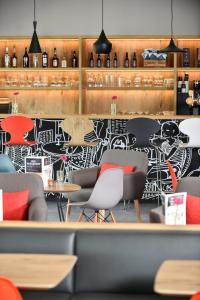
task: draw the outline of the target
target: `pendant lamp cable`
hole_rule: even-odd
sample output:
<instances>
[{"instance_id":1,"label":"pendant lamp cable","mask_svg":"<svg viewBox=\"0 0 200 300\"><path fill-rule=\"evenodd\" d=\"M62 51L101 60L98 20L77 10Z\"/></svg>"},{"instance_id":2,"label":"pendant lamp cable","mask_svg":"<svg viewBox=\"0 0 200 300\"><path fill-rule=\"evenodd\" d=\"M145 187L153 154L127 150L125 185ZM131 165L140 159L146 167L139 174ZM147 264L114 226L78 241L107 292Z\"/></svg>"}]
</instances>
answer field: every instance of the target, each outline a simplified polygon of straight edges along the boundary
<instances>
[{"instance_id":1,"label":"pendant lamp cable","mask_svg":"<svg viewBox=\"0 0 200 300\"><path fill-rule=\"evenodd\" d=\"M171 37L173 37L173 0L171 0Z\"/></svg>"},{"instance_id":2,"label":"pendant lamp cable","mask_svg":"<svg viewBox=\"0 0 200 300\"><path fill-rule=\"evenodd\" d=\"M34 0L34 21L36 21L36 1Z\"/></svg>"},{"instance_id":3,"label":"pendant lamp cable","mask_svg":"<svg viewBox=\"0 0 200 300\"><path fill-rule=\"evenodd\" d=\"M103 0L102 1L102 30L103 28Z\"/></svg>"}]
</instances>

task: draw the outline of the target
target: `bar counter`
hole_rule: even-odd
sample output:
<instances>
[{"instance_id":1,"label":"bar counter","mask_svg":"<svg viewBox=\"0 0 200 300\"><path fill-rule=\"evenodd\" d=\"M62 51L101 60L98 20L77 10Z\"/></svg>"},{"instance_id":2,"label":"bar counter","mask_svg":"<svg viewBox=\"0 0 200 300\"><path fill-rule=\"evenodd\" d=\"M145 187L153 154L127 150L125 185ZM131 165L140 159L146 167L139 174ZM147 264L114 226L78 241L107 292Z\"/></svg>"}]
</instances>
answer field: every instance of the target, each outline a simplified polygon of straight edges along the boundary
<instances>
[{"instance_id":1,"label":"bar counter","mask_svg":"<svg viewBox=\"0 0 200 300\"><path fill-rule=\"evenodd\" d=\"M134 149L134 137L129 134L125 128L128 119L139 117L144 117L156 119L160 126L160 130L153 138L153 142L159 141L160 145L158 149L161 155L162 183L164 192L171 191L171 178L165 161L169 160L176 172L178 179L187 176L200 176L199 163L200 165L199 149L195 148L187 148L183 149L179 147L181 141L186 141L186 137L179 131L179 123L183 120L189 118L200 117L193 115L175 115L171 114L167 115L99 115L95 114L89 115L82 115L30 114L25 116L31 117L34 121L35 125L34 129L26 136L27 140L33 140L37 141L37 145L23 146L7 146L3 143L8 140L10 136L0 129L1 141L1 153L7 153L12 160L16 168L20 172L24 172L24 156L50 156L53 165L54 173L56 175L56 170L60 169L62 164L61 155L65 154L69 157L64 166L65 174L65 181L68 181L68 171L73 170L91 167L99 165L103 152L108 149ZM65 142L69 140L69 136L64 132L60 126L61 121L68 116L75 116L73 117L92 119L94 123L94 131L86 136L88 141L97 140L100 142L94 147L78 146L65 147ZM144 195L144 201L152 201L153 197L151 191L156 192L158 187L156 182L158 171L158 166L156 148L135 149L147 152L149 159L149 167L146 185L146 192ZM3 113L0 117L2 119L9 115Z\"/></svg>"}]
</instances>

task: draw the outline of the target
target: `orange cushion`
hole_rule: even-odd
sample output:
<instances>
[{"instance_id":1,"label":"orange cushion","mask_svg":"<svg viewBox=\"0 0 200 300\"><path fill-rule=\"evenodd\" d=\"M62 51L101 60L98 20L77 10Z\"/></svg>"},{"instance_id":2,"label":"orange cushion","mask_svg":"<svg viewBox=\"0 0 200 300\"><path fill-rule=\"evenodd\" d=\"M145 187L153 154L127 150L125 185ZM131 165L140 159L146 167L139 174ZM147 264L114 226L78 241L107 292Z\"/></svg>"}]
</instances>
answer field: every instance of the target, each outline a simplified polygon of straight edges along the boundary
<instances>
[{"instance_id":1,"label":"orange cushion","mask_svg":"<svg viewBox=\"0 0 200 300\"><path fill-rule=\"evenodd\" d=\"M1 276L0 279L0 299L3 300L23 300L20 293L13 283L8 279L4 277Z\"/></svg>"},{"instance_id":2,"label":"orange cushion","mask_svg":"<svg viewBox=\"0 0 200 300\"><path fill-rule=\"evenodd\" d=\"M186 210L186 224L200 224L200 197L189 195L187 195Z\"/></svg>"},{"instance_id":3,"label":"orange cushion","mask_svg":"<svg viewBox=\"0 0 200 300\"><path fill-rule=\"evenodd\" d=\"M100 175L106 170L112 168L118 168L123 169L124 173L130 173L134 171L135 169L135 167L131 165L127 165L125 166L123 165L113 164L105 162L104 162L101 167L100 174L98 175Z\"/></svg>"},{"instance_id":4,"label":"orange cushion","mask_svg":"<svg viewBox=\"0 0 200 300\"><path fill-rule=\"evenodd\" d=\"M28 204L29 194L29 190L26 189L26 190L14 192L3 192L3 220L27 220L28 218Z\"/></svg>"},{"instance_id":5,"label":"orange cushion","mask_svg":"<svg viewBox=\"0 0 200 300\"><path fill-rule=\"evenodd\" d=\"M190 299L191 300L200 300L200 292L197 292L197 293L193 295Z\"/></svg>"}]
</instances>

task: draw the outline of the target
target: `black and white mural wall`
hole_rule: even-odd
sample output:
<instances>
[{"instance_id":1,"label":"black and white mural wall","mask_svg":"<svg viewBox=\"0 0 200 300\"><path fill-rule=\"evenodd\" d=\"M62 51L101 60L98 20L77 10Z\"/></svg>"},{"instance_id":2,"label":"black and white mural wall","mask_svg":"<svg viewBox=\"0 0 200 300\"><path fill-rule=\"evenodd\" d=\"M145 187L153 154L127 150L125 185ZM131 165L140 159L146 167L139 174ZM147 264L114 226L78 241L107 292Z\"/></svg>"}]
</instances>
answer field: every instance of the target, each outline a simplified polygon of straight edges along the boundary
<instances>
[{"instance_id":1,"label":"black and white mural wall","mask_svg":"<svg viewBox=\"0 0 200 300\"><path fill-rule=\"evenodd\" d=\"M189 176L199 176L200 172L200 150L188 148L184 149L179 147L180 141L186 141L186 137L180 132L178 126L181 120L158 120L160 127L160 131L152 138L152 142L159 145L156 151L155 147L139 149L134 149L134 137L127 133L125 127L127 120L109 119L101 119L93 120L95 128L93 132L87 135L87 140L94 140L98 139L100 143L95 147L66 147L64 142L71 138L61 130L60 124L62 120L48 119L34 119L35 127L33 131L28 134L27 139L37 140L37 144L30 146L6 146L2 144L10 138L6 133L1 130L1 153L7 153L12 160L16 168L20 172L24 172L24 157L32 155L35 156L50 156L55 174L56 170L60 169L62 161L60 156L65 153L68 157L68 160L64 162L65 178L67 182L68 171L97 166L101 159L103 152L107 149L133 149L139 151L144 151L148 153L149 161L149 166L146 187L146 192L143 199L152 199L152 195L149 191L156 191L158 188L157 178L159 171L159 167L157 151L158 149L160 156L162 183L162 189L165 191L171 191L171 180L167 165L164 161L168 160L172 165L178 178Z\"/></svg>"}]
</instances>

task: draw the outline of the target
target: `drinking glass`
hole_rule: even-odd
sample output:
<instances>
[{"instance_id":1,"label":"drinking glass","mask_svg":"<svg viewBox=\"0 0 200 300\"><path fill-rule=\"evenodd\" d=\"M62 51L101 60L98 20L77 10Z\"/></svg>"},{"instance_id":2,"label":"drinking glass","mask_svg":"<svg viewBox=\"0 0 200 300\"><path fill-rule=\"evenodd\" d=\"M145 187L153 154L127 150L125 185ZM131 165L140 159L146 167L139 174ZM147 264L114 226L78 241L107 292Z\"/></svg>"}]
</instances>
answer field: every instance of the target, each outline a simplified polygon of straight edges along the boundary
<instances>
[{"instance_id":1,"label":"drinking glass","mask_svg":"<svg viewBox=\"0 0 200 300\"><path fill-rule=\"evenodd\" d=\"M56 173L56 177L57 183L63 183L64 179L64 171L62 170L57 170Z\"/></svg>"}]
</instances>

